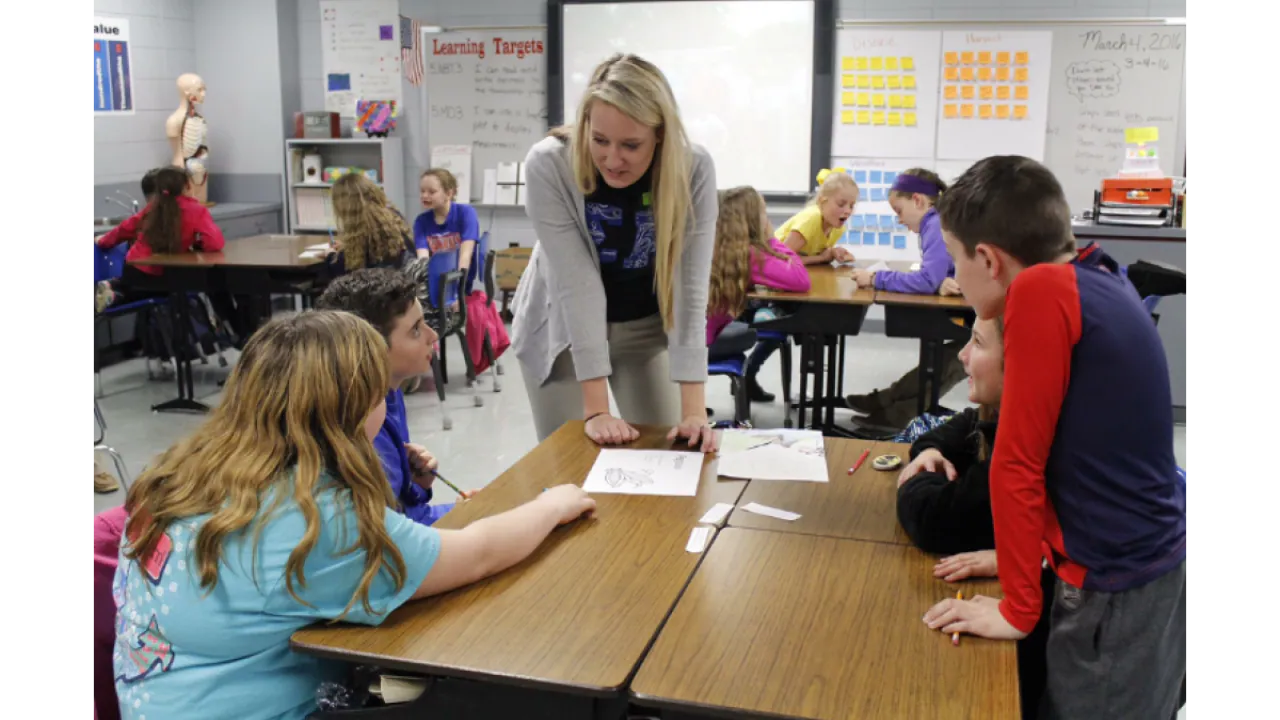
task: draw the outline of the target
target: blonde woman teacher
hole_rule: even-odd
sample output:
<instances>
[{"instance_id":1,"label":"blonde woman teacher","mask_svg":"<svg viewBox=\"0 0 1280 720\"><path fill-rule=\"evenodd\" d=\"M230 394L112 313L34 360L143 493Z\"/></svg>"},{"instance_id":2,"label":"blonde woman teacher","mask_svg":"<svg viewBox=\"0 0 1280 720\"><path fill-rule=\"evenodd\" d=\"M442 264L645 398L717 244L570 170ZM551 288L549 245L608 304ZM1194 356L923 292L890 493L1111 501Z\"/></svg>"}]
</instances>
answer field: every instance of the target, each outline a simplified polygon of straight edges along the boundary
<instances>
[{"instance_id":1,"label":"blonde woman teacher","mask_svg":"<svg viewBox=\"0 0 1280 720\"><path fill-rule=\"evenodd\" d=\"M601 445L623 444L639 437L631 423L673 426L668 438L713 453L718 438L708 425L705 404L707 357L705 334L708 285L718 207L714 165L708 153L687 139L668 83L658 68L635 55L615 55L595 68L573 125L557 129L531 149L526 159L526 208L539 240L516 292L512 344L522 370L540 441L570 420L585 419L586 435ZM622 417L610 413L610 388Z\"/></svg>"}]
</instances>

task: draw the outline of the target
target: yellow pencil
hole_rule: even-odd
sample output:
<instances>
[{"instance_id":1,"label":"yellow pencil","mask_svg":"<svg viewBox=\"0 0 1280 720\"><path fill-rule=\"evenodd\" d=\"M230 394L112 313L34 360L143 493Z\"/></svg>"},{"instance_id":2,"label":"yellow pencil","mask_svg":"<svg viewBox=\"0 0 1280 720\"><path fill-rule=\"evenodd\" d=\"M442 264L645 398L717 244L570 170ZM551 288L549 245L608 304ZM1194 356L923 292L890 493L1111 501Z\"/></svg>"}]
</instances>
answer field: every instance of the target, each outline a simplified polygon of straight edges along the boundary
<instances>
[{"instance_id":1,"label":"yellow pencil","mask_svg":"<svg viewBox=\"0 0 1280 720\"><path fill-rule=\"evenodd\" d=\"M957 631L952 633L952 640L953 646L958 646L959 644L960 633ZM962 592L958 590L956 596L956 600L962 600Z\"/></svg>"}]
</instances>

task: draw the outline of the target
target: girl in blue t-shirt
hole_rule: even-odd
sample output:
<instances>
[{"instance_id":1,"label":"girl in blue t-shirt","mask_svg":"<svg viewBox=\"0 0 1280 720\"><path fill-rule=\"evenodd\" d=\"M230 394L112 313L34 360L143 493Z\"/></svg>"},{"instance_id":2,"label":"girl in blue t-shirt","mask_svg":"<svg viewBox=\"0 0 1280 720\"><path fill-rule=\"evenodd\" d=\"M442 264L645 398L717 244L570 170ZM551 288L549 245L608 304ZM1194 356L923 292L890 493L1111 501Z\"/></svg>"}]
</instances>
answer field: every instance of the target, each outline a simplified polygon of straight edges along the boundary
<instances>
[{"instance_id":1,"label":"girl in blue t-shirt","mask_svg":"<svg viewBox=\"0 0 1280 720\"><path fill-rule=\"evenodd\" d=\"M558 485L514 510L477 521L461 530L439 530L408 520L398 509L371 440L382 427L389 376L387 346L380 332L353 314L330 311L312 311L270 321L250 338L226 386L224 399L202 427L163 454L131 487L125 505L128 515L112 592L117 611L113 666L116 694L124 717L159 720L207 716L211 701L221 717L303 719L315 710L315 689L321 681L342 679L343 665L290 651L289 639L293 632L321 619L376 625L405 602L451 590L504 570L527 557L554 528L592 510L595 504L578 486Z\"/></svg>"},{"instance_id":2,"label":"girl in blue t-shirt","mask_svg":"<svg viewBox=\"0 0 1280 720\"><path fill-rule=\"evenodd\" d=\"M434 253L458 250L458 269L462 270L467 278L468 292L471 279L469 271L475 246L480 234L477 212L469 205L455 202L457 191L457 179L448 169L434 168L424 172L420 178L420 198L424 210L416 219L414 225L414 239L418 257L426 257Z\"/></svg>"}]
</instances>

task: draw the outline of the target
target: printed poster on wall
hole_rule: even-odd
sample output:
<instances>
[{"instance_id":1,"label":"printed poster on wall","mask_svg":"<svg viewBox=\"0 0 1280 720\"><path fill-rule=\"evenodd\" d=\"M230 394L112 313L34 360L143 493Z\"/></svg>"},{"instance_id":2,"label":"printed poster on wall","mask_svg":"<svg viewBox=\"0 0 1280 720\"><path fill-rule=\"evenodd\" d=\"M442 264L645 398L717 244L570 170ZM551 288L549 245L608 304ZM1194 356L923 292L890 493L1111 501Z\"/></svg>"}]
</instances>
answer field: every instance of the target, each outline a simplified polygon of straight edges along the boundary
<instances>
[{"instance_id":1,"label":"printed poster on wall","mask_svg":"<svg viewBox=\"0 0 1280 720\"><path fill-rule=\"evenodd\" d=\"M132 91L131 60L129 50L129 29L127 20L94 16L94 75L95 113L134 114L134 105Z\"/></svg>"},{"instance_id":2,"label":"printed poster on wall","mask_svg":"<svg viewBox=\"0 0 1280 720\"><path fill-rule=\"evenodd\" d=\"M839 72L835 79L835 99L836 115L833 125L833 155L841 156L933 157L935 150L941 33L937 31L908 31L879 28L842 29L837 35Z\"/></svg>"},{"instance_id":3,"label":"printed poster on wall","mask_svg":"<svg viewBox=\"0 0 1280 720\"><path fill-rule=\"evenodd\" d=\"M901 170L918 167L929 168L934 164L932 160L923 158L908 158L890 159L861 157L863 158L833 158L833 165L845 169L854 179L859 189L859 198L849 219L841 243L847 246L861 266L865 260L905 261L918 262L921 258L920 238L899 221L889 202L889 191Z\"/></svg>"},{"instance_id":4,"label":"printed poster on wall","mask_svg":"<svg viewBox=\"0 0 1280 720\"><path fill-rule=\"evenodd\" d=\"M355 117L357 100L395 101L398 107L403 107L401 95L401 54L399 5L397 0L324 0L320 3L323 77L326 110L348 117Z\"/></svg>"}]
</instances>

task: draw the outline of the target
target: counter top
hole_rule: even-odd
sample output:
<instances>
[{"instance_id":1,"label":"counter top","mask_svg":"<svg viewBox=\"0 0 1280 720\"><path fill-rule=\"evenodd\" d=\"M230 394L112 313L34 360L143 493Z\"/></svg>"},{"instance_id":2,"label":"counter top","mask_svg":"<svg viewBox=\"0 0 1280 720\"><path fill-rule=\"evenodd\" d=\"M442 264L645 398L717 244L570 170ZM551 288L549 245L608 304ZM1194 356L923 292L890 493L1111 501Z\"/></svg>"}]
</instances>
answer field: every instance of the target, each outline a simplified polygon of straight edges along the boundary
<instances>
[{"instance_id":1,"label":"counter top","mask_svg":"<svg viewBox=\"0 0 1280 720\"><path fill-rule=\"evenodd\" d=\"M284 205L280 202L253 203L249 202L229 202L225 203L218 203L209 209L212 217L215 221L232 219L247 216L280 211ZM98 226L94 225L94 234L99 235L109 231L116 226Z\"/></svg>"},{"instance_id":2,"label":"counter top","mask_svg":"<svg viewBox=\"0 0 1280 720\"><path fill-rule=\"evenodd\" d=\"M1186 242L1186 229L1178 227L1148 227L1098 224L1091 222L1072 225L1073 234L1078 238L1107 238L1178 242Z\"/></svg>"}]
</instances>

